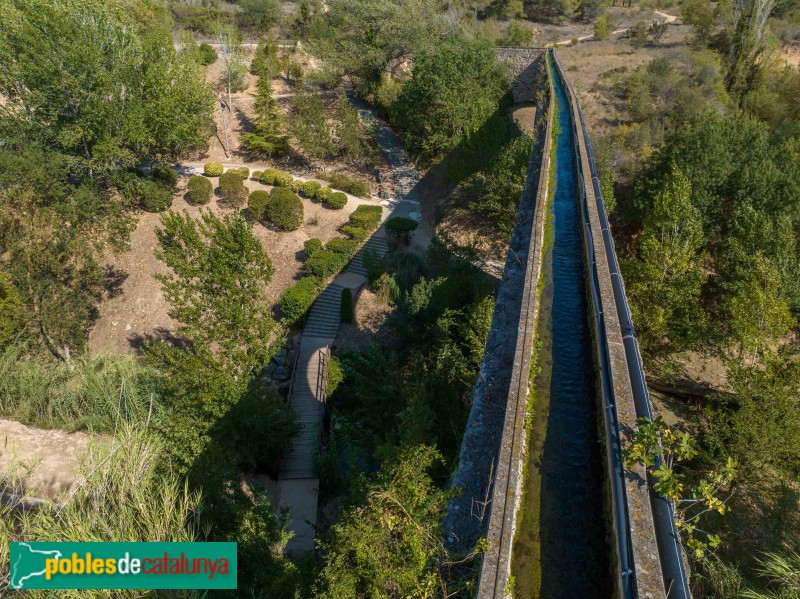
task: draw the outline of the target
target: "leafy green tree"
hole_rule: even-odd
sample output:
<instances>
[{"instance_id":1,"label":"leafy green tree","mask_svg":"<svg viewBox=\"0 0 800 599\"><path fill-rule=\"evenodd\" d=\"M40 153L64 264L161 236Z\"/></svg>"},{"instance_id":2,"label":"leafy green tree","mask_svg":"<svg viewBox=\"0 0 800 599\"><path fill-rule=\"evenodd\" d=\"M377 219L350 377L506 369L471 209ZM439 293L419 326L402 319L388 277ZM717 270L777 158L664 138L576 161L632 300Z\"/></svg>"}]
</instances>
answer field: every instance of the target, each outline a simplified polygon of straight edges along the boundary
<instances>
[{"instance_id":1,"label":"leafy green tree","mask_svg":"<svg viewBox=\"0 0 800 599\"><path fill-rule=\"evenodd\" d=\"M675 348L690 338L702 321L702 312L698 305L701 289L706 277L701 268L702 258L703 233L700 213L691 201L691 183L676 165L671 171L645 219L643 234L638 245L638 260L626 263L626 279L632 303L633 317L644 349L652 352L664 347L669 340Z\"/></svg>"},{"instance_id":2,"label":"leafy green tree","mask_svg":"<svg viewBox=\"0 0 800 599\"><path fill-rule=\"evenodd\" d=\"M685 536L687 547L695 559L703 559L708 550L717 548L721 542L720 537L699 528L700 521L707 514L715 512L723 516L728 510L727 504L733 493L732 483L737 473L738 462L728 456L725 463L695 484L689 485L684 474L676 471L680 462L688 461L698 455L696 441L687 433L674 430L661 419L638 418L635 432L628 441L624 451L626 464L642 464L654 479L653 490L671 502L674 508L675 524L680 534Z\"/></svg>"},{"instance_id":3,"label":"leafy green tree","mask_svg":"<svg viewBox=\"0 0 800 599\"><path fill-rule=\"evenodd\" d=\"M498 45L505 46L520 47L531 46L534 39L534 35L532 29L518 20L514 20L509 25L504 33L503 37L498 41Z\"/></svg>"},{"instance_id":4,"label":"leafy green tree","mask_svg":"<svg viewBox=\"0 0 800 599\"><path fill-rule=\"evenodd\" d=\"M250 393L260 398L260 409L271 413L267 420L270 425L261 433L269 449L261 459L273 465L287 445L295 429L289 408L278 398L261 387L257 375L274 354L281 339L281 330L273 320L265 289L273 273L272 263L244 217L238 212L221 219L204 210L199 221L188 216L170 212L162 217L162 228L157 231L160 248L156 255L171 269L171 273L158 276L170 306L170 316L180 322L177 333L184 344L175 345L160 341L151 342L147 347L148 360L168 375L163 393L171 410L170 418L165 427L179 462L186 467L203 452L220 421L234 417L228 413Z\"/></svg>"},{"instance_id":5,"label":"leafy green tree","mask_svg":"<svg viewBox=\"0 0 800 599\"><path fill-rule=\"evenodd\" d=\"M731 336L739 346L739 359L748 361L752 367L758 358L769 352L776 342L789 333L796 323L790 312L787 302L780 296L781 280L779 271L767 261L759 252L754 259L750 276L730 302L731 326Z\"/></svg>"},{"instance_id":6,"label":"leafy green tree","mask_svg":"<svg viewBox=\"0 0 800 599\"><path fill-rule=\"evenodd\" d=\"M333 141L327 119L324 100L316 94L302 93L294 97L293 108L290 119L291 131L298 140L304 152L312 158L322 159L332 156L335 150Z\"/></svg>"},{"instance_id":7,"label":"leafy green tree","mask_svg":"<svg viewBox=\"0 0 800 599\"><path fill-rule=\"evenodd\" d=\"M361 93L373 92L378 88L385 73L409 60L422 50L431 46L438 37L446 31L447 25L439 3L430 0L332 0L326 3L327 9L312 31L309 47L312 52L341 73L354 79Z\"/></svg>"},{"instance_id":8,"label":"leafy green tree","mask_svg":"<svg viewBox=\"0 0 800 599\"><path fill-rule=\"evenodd\" d=\"M279 0L239 0L240 11L237 15L237 20L242 27L258 31L262 31L267 29L278 21L281 16L281 8Z\"/></svg>"},{"instance_id":9,"label":"leafy green tree","mask_svg":"<svg viewBox=\"0 0 800 599\"><path fill-rule=\"evenodd\" d=\"M594 38L600 41L607 39L610 35L611 29L607 15L604 13L600 14L594 24L593 28Z\"/></svg>"},{"instance_id":10,"label":"leafy green tree","mask_svg":"<svg viewBox=\"0 0 800 599\"><path fill-rule=\"evenodd\" d=\"M749 91L758 87L759 80L763 73L765 58L770 48L768 22L776 5L776 0L750 0L743 3L735 13L736 17L736 23L731 41L730 56L730 68L727 79L727 85L732 97L741 103Z\"/></svg>"},{"instance_id":11,"label":"leafy green tree","mask_svg":"<svg viewBox=\"0 0 800 599\"><path fill-rule=\"evenodd\" d=\"M438 159L478 130L498 108L499 101L509 89L510 79L508 65L497 61L494 49L486 40L473 40L451 37L440 42L435 48L421 52L415 59L411 80L406 83L396 100L394 108L398 123L403 130L406 144L424 164Z\"/></svg>"},{"instance_id":12,"label":"leafy green tree","mask_svg":"<svg viewBox=\"0 0 800 599\"><path fill-rule=\"evenodd\" d=\"M0 131L5 139L39 144L71 156L76 169L101 174L160 157L174 157L189 148L204 145L211 117L212 99L199 67L189 55L176 54L170 36L161 27L144 32L123 5L99 0L71 0L57 4L44 0L4 0L0 5L4 42L0 47L0 93L5 98L0 114Z\"/></svg>"},{"instance_id":13,"label":"leafy green tree","mask_svg":"<svg viewBox=\"0 0 800 599\"><path fill-rule=\"evenodd\" d=\"M289 153L289 137L283 133L283 115L278 108L278 102L272 96L272 86L267 78L262 76L258 80L258 85L255 96L256 100L253 106L255 113L253 120L255 127L255 131L241 134L242 145L248 149L264 156L281 156Z\"/></svg>"},{"instance_id":14,"label":"leafy green tree","mask_svg":"<svg viewBox=\"0 0 800 599\"><path fill-rule=\"evenodd\" d=\"M447 504L447 495L432 482L430 471L441 463L441 456L432 447L418 446L404 451L394 463L383 468L376 481L368 486L364 494L363 503L346 512L322 543L326 561L319 576L315 596L328 598L351 597L434 596L441 587L439 564L444 555L439 523Z\"/></svg>"}]
</instances>

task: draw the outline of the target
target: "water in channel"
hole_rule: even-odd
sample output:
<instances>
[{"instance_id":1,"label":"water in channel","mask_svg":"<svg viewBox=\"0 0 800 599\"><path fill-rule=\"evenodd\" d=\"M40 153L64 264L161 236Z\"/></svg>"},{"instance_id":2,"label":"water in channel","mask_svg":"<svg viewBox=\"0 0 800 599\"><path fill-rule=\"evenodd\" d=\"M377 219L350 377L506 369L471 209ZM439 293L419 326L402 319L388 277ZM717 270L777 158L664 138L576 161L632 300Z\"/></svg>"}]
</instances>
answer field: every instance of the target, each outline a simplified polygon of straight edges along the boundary
<instances>
[{"instance_id":1,"label":"water in channel","mask_svg":"<svg viewBox=\"0 0 800 599\"><path fill-rule=\"evenodd\" d=\"M572 132L567 100L554 72L556 95L555 140L556 144L555 185L552 202L548 209L548 221L543 270L543 288L537 334L540 341L532 402L534 414L529 438L525 489L512 566L515 598L574 599L606 599L611 596L610 558L603 495L604 489L602 456L603 448L598 441L596 386L583 263L583 247Z\"/></svg>"}]
</instances>

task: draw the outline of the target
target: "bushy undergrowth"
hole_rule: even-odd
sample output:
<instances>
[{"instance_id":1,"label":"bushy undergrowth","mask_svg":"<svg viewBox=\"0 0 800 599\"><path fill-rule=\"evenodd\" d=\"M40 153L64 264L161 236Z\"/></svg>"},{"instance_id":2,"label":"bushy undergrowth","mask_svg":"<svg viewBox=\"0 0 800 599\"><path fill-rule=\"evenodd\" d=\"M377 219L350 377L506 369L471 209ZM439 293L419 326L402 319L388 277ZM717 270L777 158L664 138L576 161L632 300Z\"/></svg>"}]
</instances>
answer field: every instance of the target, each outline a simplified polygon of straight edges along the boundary
<instances>
[{"instance_id":1,"label":"bushy undergrowth","mask_svg":"<svg viewBox=\"0 0 800 599\"><path fill-rule=\"evenodd\" d=\"M290 231L298 229L303 224L304 211L302 202L296 194L289 189L281 188L276 188L271 191L269 201L266 206L264 214L266 218L272 225L281 230Z\"/></svg>"},{"instance_id":2,"label":"bushy undergrowth","mask_svg":"<svg viewBox=\"0 0 800 599\"><path fill-rule=\"evenodd\" d=\"M302 323L309 309L319 293L317 282L313 277L305 277L284 291L279 300L279 305L288 322L292 325L298 325Z\"/></svg>"},{"instance_id":3,"label":"bushy undergrowth","mask_svg":"<svg viewBox=\"0 0 800 599\"><path fill-rule=\"evenodd\" d=\"M331 187L359 197L367 197L369 194L369 186L364 182L346 175L337 173L335 173L325 176Z\"/></svg>"},{"instance_id":4,"label":"bushy undergrowth","mask_svg":"<svg viewBox=\"0 0 800 599\"><path fill-rule=\"evenodd\" d=\"M17 344L7 347L0 355L0 413L28 424L46 428L58 428L71 431L84 430L96 433L112 433L121 421L142 423L146 421L151 410L158 412L159 403L155 394L157 375L152 369L142 367L131 357L98 356L74 359L70 364L45 364L26 355L26 346Z\"/></svg>"},{"instance_id":5,"label":"bushy undergrowth","mask_svg":"<svg viewBox=\"0 0 800 599\"><path fill-rule=\"evenodd\" d=\"M189 200L194 204L207 204L210 200L213 193L213 187L211 183L207 178L200 176L192 176L189 180L187 190L188 188Z\"/></svg>"}]
</instances>

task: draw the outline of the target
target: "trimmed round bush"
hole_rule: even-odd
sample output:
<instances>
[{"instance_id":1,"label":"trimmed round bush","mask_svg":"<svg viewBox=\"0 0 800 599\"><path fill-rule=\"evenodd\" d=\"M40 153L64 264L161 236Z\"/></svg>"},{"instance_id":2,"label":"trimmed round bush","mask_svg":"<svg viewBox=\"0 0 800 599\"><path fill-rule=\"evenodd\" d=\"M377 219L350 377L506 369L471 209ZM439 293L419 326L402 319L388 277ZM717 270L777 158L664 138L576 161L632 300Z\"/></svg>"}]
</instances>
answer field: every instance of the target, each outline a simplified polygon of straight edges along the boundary
<instances>
[{"instance_id":1,"label":"trimmed round bush","mask_svg":"<svg viewBox=\"0 0 800 599\"><path fill-rule=\"evenodd\" d=\"M303 184L303 181L299 180L300 179L296 179L295 178L289 186L289 187L293 192L298 193L300 192Z\"/></svg>"},{"instance_id":2,"label":"trimmed round bush","mask_svg":"<svg viewBox=\"0 0 800 599\"><path fill-rule=\"evenodd\" d=\"M313 238L305 241L304 244L304 251L307 257L309 257L318 251L322 250L324 246L321 240L317 238Z\"/></svg>"},{"instance_id":3,"label":"trimmed round bush","mask_svg":"<svg viewBox=\"0 0 800 599\"><path fill-rule=\"evenodd\" d=\"M210 201L213 191L213 186L209 180L202 176L193 176L189 179L187 187L190 201L194 204L206 204Z\"/></svg>"},{"instance_id":4,"label":"trimmed round bush","mask_svg":"<svg viewBox=\"0 0 800 599\"><path fill-rule=\"evenodd\" d=\"M324 187L320 187L315 194L315 199L325 204L330 198L333 192L330 188Z\"/></svg>"},{"instance_id":5,"label":"trimmed round bush","mask_svg":"<svg viewBox=\"0 0 800 599\"><path fill-rule=\"evenodd\" d=\"M295 325L301 324L318 294L317 281L311 277L304 277L284 291L281 296L278 303L281 310L290 324Z\"/></svg>"},{"instance_id":6,"label":"trimmed round bush","mask_svg":"<svg viewBox=\"0 0 800 599\"><path fill-rule=\"evenodd\" d=\"M362 227L358 227L351 225L344 225L339 229L341 233L348 236L351 239L357 242L360 242L364 240L369 236L369 232Z\"/></svg>"},{"instance_id":7,"label":"trimmed round bush","mask_svg":"<svg viewBox=\"0 0 800 599\"><path fill-rule=\"evenodd\" d=\"M356 246L356 242L350 239L340 238L335 238L326 243L325 249L332 251L336 253L345 255L349 257L354 253Z\"/></svg>"},{"instance_id":8,"label":"trimmed round bush","mask_svg":"<svg viewBox=\"0 0 800 599\"><path fill-rule=\"evenodd\" d=\"M256 170L251 173L251 178L254 180L258 181L262 179L263 175L263 171L260 171Z\"/></svg>"},{"instance_id":9,"label":"trimmed round bush","mask_svg":"<svg viewBox=\"0 0 800 599\"><path fill-rule=\"evenodd\" d=\"M274 185L277 175L281 172L276 169L268 169L263 171L261 179L266 184L270 185Z\"/></svg>"},{"instance_id":10,"label":"trimmed round bush","mask_svg":"<svg viewBox=\"0 0 800 599\"><path fill-rule=\"evenodd\" d=\"M325 249L315 253L307 259L305 265L307 270L311 275L320 279L326 279L339 271L347 260L347 256Z\"/></svg>"},{"instance_id":11,"label":"trimmed round bush","mask_svg":"<svg viewBox=\"0 0 800 599\"><path fill-rule=\"evenodd\" d=\"M234 207L239 207L243 205L247 199L248 195L248 189L244 186L242 177L235 170L231 170L220 175L219 180L220 191L225 202Z\"/></svg>"},{"instance_id":12,"label":"trimmed round bush","mask_svg":"<svg viewBox=\"0 0 800 599\"><path fill-rule=\"evenodd\" d=\"M257 190L250 193L248 197L248 209L251 217L262 222L265 216L266 208L270 200L270 196L269 192L262 190Z\"/></svg>"},{"instance_id":13,"label":"trimmed round bush","mask_svg":"<svg viewBox=\"0 0 800 599\"><path fill-rule=\"evenodd\" d=\"M139 186L140 202L142 207L149 212L161 212L167 209L171 206L173 193L173 186L146 179L140 179Z\"/></svg>"},{"instance_id":14,"label":"trimmed round bush","mask_svg":"<svg viewBox=\"0 0 800 599\"><path fill-rule=\"evenodd\" d=\"M375 230L380 224L382 213L381 206L361 205L349 216L349 223L354 226L362 228L368 231Z\"/></svg>"},{"instance_id":15,"label":"trimmed round bush","mask_svg":"<svg viewBox=\"0 0 800 599\"><path fill-rule=\"evenodd\" d=\"M246 180L250 175L250 171L248 167L238 167L240 168L230 169L230 171L238 173L240 177L244 180Z\"/></svg>"},{"instance_id":16,"label":"trimmed round bush","mask_svg":"<svg viewBox=\"0 0 800 599\"><path fill-rule=\"evenodd\" d=\"M294 179L291 174L280 171L278 171L274 178L274 185L280 187L288 188L292 183Z\"/></svg>"},{"instance_id":17,"label":"trimmed round bush","mask_svg":"<svg viewBox=\"0 0 800 599\"><path fill-rule=\"evenodd\" d=\"M342 209L346 204L348 199L346 194L342 192L333 192L330 198L326 202L326 206L332 209L337 210Z\"/></svg>"},{"instance_id":18,"label":"trimmed round bush","mask_svg":"<svg viewBox=\"0 0 800 599\"><path fill-rule=\"evenodd\" d=\"M418 222L410 218L398 217L392 217L386 221L385 226L386 232L392 237L403 243L409 244L412 233L418 228Z\"/></svg>"},{"instance_id":19,"label":"trimmed round bush","mask_svg":"<svg viewBox=\"0 0 800 599\"><path fill-rule=\"evenodd\" d=\"M217 177L223 174L224 167L221 163L217 162L209 162L204 165L204 175L211 177Z\"/></svg>"},{"instance_id":20,"label":"trimmed round bush","mask_svg":"<svg viewBox=\"0 0 800 599\"><path fill-rule=\"evenodd\" d=\"M171 187L175 187L179 179L179 175L176 170L168 166L157 166L152 168L152 177L153 179Z\"/></svg>"},{"instance_id":21,"label":"trimmed round bush","mask_svg":"<svg viewBox=\"0 0 800 599\"><path fill-rule=\"evenodd\" d=\"M353 299L351 289L347 287L344 287L341 292L340 311L340 318L341 322L349 323L353 321L354 314L353 311Z\"/></svg>"},{"instance_id":22,"label":"trimmed round bush","mask_svg":"<svg viewBox=\"0 0 800 599\"><path fill-rule=\"evenodd\" d=\"M208 66L214 63L217 59L217 53L213 47L209 43L204 42L199 45L199 55L200 61L204 66Z\"/></svg>"},{"instance_id":23,"label":"trimmed round bush","mask_svg":"<svg viewBox=\"0 0 800 599\"><path fill-rule=\"evenodd\" d=\"M288 189L279 187L273 189L270 194L270 198L265 211L265 218L276 228L282 230L289 231L298 229L302 225L304 214L303 205L300 199L295 193Z\"/></svg>"},{"instance_id":24,"label":"trimmed round bush","mask_svg":"<svg viewBox=\"0 0 800 599\"><path fill-rule=\"evenodd\" d=\"M315 181L308 181L302 184L302 191L305 196L309 198L314 198L316 193L322 186L321 184Z\"/></svg>"}]
</instances>

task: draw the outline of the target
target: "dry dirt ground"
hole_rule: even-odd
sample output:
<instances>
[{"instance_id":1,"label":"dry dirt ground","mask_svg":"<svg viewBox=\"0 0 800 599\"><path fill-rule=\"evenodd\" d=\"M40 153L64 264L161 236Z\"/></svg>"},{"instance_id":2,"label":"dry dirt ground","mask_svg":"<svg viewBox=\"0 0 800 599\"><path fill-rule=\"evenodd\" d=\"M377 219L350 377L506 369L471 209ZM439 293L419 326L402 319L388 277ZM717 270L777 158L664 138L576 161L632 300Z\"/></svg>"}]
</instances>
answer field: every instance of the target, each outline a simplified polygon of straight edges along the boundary
<instances>
[{"instance_id":1,"label":"dry dirt ground","mask_svg":"<svg viewBox=\"0 0 800 599\"><path fill-rule=\"evenodd\" d=\"M89 347L92 352L108 351L117 354L130 352L147 339L153 337L167 338L175 328L176 322L168 316L169 307L161 291L161 284L155 279L154 274L168 272L166 266L154 256L157 246L156 230L160 223L160 214L142 213L130 240L131 250L116 256L109 256L109 265L124 276L120 293L99 305L99 316L89 336ZM254 224L254 233L262 242L276 270L266 292L268 297L274 303L283 291L301 276L303 244L307 239L318 238L325 242L340 235L336 230L346 222L350 213L360 204L375 204L377 200L366 200L350 196L344 210L331 210L304 198L305 224L294 232L276 232L258 223ZM200 213L200 208L189 204L184 197L187 178L183 177L173 200L172 211L184 211L196 218ZM205 208L218 215L231 214L233 209L223 206L215 196ZM271 187L249 179L245 184L252 191L259 189L269 190ZM249 164L250 168L263 169L263 166Z\"/></svg>"},{"instance_id":2,"label":"dry dirt ground","mask_svg":"<svg viewBox=\"0 0 800 599\"><path fill-rule=\"evenodd\" d=\"M380 344L388 339L387 320L393 308L387 303L380 301L376 294L363 287L354 300L354 323L340 323L334 343L334 349L340 351L363 351L373 344Z\"/></svg>"},{"instance_id":3,"label":"dry dirt ground","mask_svg":"<svg viewBox=\"0 0 800 599\"><path fill-rule=\"evenodd\" d=\"M0 479L14 471L21 474L27 471L24 487L31 496L56 501L64 497L82 478L78 475L80 459L85 453L90 443L104 438L78 432L68 433L57 430L46 430L27 426L12 420L0 419Z\"/></svg>"}]
</instances>

